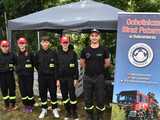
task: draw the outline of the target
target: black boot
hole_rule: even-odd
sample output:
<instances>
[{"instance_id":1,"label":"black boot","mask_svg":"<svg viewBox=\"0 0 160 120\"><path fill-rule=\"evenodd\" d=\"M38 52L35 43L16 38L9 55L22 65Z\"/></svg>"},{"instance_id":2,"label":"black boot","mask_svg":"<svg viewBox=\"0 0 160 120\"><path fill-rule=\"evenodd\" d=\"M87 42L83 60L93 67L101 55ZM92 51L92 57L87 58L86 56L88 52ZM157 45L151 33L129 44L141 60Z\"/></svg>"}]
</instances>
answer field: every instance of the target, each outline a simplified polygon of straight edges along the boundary
<instances>
[{"instance_id":1,"label":"black boot","mask_svg":"<svg viewBox=\"0 0 160 120\"><path fill-rule=\"evenodd\" d=\"M71 119L72 115L70 111L66 111L64 120L68 120Z\"/></svg>"},{"instance_id":2,"label":"black boot","mask_svg":"<svg viewBox=\"0 0 160 120\"><path fill-rule=\"evenodd\" d=\"M5 100L4 101L5 107L4 109L7 113L9 110L9 99Z\"/></svg>"},{"instance_id":3,"label":"black boot","mask_svg":"<svg viewBox=\"0 0 160 120\"><path fill-rule=\"evenodd\" d=\"M17 107L15 103L16 102L12 102L11 104L10 102L10 111L13 111L17 109Z\"/></svg>"},{"instance_id":4,"label":"black boot","mask_svg":"<svg viewBox=\"0 0 160 120\"><path fill-rule=\"evenodd\" d=\"M77 112L76 111L72 113L73 120L79 120Z\"/></svg>"},{"instance_id":5,"label":"black boot","mask_svg":"<svg viewBox=\"0 0 160 120\"><path fill-rule=\"evenodd\" d=\"M74 120L78 120L77 108L77 104L71 104L71 111L73 119Z\"/></svg>"},{"instance_id":6,"label":"black boot","mask_svg":"<svg viewBox=\"0 0 160 120\"><path fill-rule=\"evenodd\" d=\"M66 109L65 118L66 120L71 118L72 117L71 110L71 106L69 102L65 104L65 111Z\"/></svg>"},{"instance_id":7,"label":"black boot","mask_svg":"<svg viewBox=\"0 0 160 120\"><path fill-rule=\"evenodd\" d=\"M86 120L94 120L94 116L93 111L86 111Z\"/></svg>"},{"instance_id":8,"label":"black boot","mask_svg":"<svg viewBox=\"0 0 160 120\"><path fill-rule=\"evenodd\" d=\"M100 111L97 111L95 116L95 120L105 120L104 117L104 112Z\"/></svg>"}]
</instances>

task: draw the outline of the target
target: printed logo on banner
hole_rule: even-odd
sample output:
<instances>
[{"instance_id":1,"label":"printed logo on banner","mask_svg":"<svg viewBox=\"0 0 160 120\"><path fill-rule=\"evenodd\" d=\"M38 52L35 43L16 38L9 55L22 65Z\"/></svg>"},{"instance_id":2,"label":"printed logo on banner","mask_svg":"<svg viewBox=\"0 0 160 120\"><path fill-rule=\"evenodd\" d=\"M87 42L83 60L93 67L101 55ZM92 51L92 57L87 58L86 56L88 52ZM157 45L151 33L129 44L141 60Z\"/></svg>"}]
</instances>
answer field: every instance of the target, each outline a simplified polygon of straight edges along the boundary
<instances>
[{"instance_id":1,"label":"printed logo on banner","mask_svg":"<svg viewBox=\"0 0 160 120\"><path fill-rule=\"evenodd\" d=\"M148 65L152 62L153 58L153 52L152 48L148 45L144 43L137 43L133 45L132 45L129 50L128 53L128 58L131 64L137 67L144 67Z\"/></svg>"}]
</instances>

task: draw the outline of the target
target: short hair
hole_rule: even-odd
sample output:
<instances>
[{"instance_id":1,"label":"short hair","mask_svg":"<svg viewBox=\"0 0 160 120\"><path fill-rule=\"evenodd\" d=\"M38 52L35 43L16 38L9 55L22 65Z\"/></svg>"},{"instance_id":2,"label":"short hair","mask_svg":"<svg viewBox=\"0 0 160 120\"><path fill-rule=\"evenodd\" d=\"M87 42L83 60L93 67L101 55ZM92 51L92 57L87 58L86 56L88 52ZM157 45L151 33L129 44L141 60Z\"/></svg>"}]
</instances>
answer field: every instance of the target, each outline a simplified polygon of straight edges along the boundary
<instances>
[{"instance_id":1,"label":"short hair","mask_svg":"<svg viewBox=\"0 0 160 120\"><path fill-rule=\"evenodd\" d=\"M41 39L41 41L49 41L50 42L51 41L49 36L42 36Z\"/></svg>"}]
</instances>

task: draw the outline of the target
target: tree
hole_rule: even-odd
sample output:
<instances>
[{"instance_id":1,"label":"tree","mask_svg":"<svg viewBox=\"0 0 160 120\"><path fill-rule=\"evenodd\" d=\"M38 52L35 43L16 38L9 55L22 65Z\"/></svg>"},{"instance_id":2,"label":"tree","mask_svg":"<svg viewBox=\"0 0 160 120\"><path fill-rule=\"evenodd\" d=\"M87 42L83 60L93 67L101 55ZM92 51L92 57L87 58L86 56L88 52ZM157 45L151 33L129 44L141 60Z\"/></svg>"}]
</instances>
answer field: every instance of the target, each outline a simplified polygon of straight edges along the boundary
<instances>
[{"instance_id":1,"label":"tree","mask_svg":"<svg viewBox=\"0 0 160 120\"><path fill-rule=\"evenodd\" d=\"M31 13L45 9L51 7L65 4L73 2L79 1L81 0L0 0L0 31L1 33L5 33L5 24L3 12L6 11L8 20L9 19L12 19L26 15ZM119 0L93 0L95 1L105 3L123 10L125 11L140 12L159 12L160 10L160 0ZM116 42L115 44L116 38L116 34L114 33L107 33L107 35L105 34L102 35L103 40L102 42L111 48L111 52L113 57L115 57L115 50ZM86 40L82 39L78 37L78 38L80 40L74 41L77 45L79 44L83 45L86 44ZM16 36L14 37L17 38ZM77 37L73 37L76 38L77 38ZM36 38L31 38L34 39ZM29 34L31 34L30 32ZM15 34L17 35L19 34ZM34 34L33 36L35 36ZM5 37L4 35L3 37ZM82 37L81 35L80 37ZM106 40L107 38L107 42ZM37 43L33 43L35 44ZM34 46L36 45L32 45Z\"/></svg>"},{"instance_id":2,"label":"tree","mask_svg":"<svg viewBox=\"0 0 160 120\"><path fill-rule=\"evenodd\" d=\"M4 7L3 2L2 0L0 2L0 16L3 15L4 11Z\"/></svg>"}]
</instances>

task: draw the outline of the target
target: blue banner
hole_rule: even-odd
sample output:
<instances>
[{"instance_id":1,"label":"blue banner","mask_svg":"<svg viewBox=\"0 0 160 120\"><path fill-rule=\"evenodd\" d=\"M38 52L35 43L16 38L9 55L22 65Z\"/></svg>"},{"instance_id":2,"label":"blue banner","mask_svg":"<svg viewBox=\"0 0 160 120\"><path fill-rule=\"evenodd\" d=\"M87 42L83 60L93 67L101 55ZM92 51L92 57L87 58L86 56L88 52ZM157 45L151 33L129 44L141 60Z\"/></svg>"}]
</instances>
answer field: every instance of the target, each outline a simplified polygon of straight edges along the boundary
<instances>
[{"instance_id":1,"label":"blue banner","mask_svg":"<svg viewBox=\"0 0 160 120\"><path fill-rule=\"evenodd\" d=\"M115 80L113 97L112 120L116 120L116 116L120 118L117 120L121 120L120 117L124 120L136 119L137 120L158 120L159 109L158 111L160 100L160 14L156 13L120 13L118 19L117 47L116 50L116 61ZM117 110L121 111L121 117L116 114ZM118 109L122 107L124 109Z\"/></svg>"}]
</instances>

